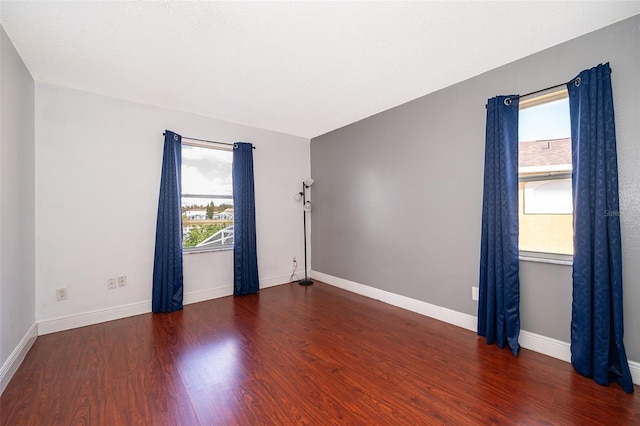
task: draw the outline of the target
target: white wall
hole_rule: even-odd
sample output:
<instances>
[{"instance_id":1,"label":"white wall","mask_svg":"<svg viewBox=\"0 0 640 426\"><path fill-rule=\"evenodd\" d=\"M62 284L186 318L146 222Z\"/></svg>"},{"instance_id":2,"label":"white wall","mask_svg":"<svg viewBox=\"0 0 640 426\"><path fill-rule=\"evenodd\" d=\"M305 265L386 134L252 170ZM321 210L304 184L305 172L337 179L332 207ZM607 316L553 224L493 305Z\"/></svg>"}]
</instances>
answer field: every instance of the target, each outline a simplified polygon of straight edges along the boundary
<instances>
[{"instance_id":1,"label":"white wall","mask_svg":"<svg viewBox=\"0 0 640 426\"><path fill-rule=\"evenodd\" d=\"M36 100L36 315L41 334L48 332L150 310L155 232L164 130L169 129L184 136L229 142L240 141L252 142L256 148L254 152L259 276L262 287L288 282L292 256L303 257L301 206L292 199L302 180L309 175L309 140L302 138L185 113L138 104L122 100L41 83L36 83ZM231 251L184 255L185 303L231 294L233 274L233 257ZM127 275L127 287L107 290L107 278L120 275ZM55 288L68 288L68 300L56 302Z\"/></svg>"},{"instance_id":2,"label":"white wall","mask_svg":"<svg viewBox=\"0 0 640 426\"><path fill-rule=\"evenodd\" d=\"M15 371L34 340L35 277L34 188L34 81L2 28L0 27L0 229L1 236L0 251L0 393Z\"/></svg>"}]
</instances>

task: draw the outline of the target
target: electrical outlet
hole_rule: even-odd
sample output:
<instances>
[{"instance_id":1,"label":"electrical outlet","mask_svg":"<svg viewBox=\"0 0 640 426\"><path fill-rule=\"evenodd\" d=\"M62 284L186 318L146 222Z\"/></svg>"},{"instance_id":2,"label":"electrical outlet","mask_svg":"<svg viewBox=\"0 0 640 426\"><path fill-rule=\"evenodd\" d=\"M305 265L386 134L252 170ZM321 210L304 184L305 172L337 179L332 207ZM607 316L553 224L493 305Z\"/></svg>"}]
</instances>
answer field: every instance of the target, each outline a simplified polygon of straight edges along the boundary
<instances>
[{"instance_id":1,"label":"electrical outlet","mask_svg":"<svg viewBox=\"0 0 640 426\"><path fill-rule=\"evenodd\" d=\"M474 301L478 301L479 299L479 288L474 286L472 288L472 300Z\"/></svg>"},{"instance_id":2,"label":"electrical outlet","mask_svg":"<svg viewBox=\"0 0 640 426\"><path fill-rule=\"evenodd\" d=\"M118 281L117 283L118 287L124 287L127 285L126 276L127 275L123 275L118 277Z\"/></svg>"},{"instance_id":3,"label":"electrical outlet","mask_svg":"<svg viewBox=\"0 0 640 426\"><path fill-rule=\"evenodd\" d=\"M67 295L67 288L58 288L55 290L56 294L56 300L59 301L66 300L68 296Z\"/></svg>"},{"instance_id":4,"label":"electrical outlet","mask_svg":"<svg viewBox=\"0 0 640 426\"><path fill-rule=\"evenodd\" d=\"M116 289L117 287L117 281L115 277L110 277L108 280L108 288L109 290Z\"/></svg>"}]
</instances>

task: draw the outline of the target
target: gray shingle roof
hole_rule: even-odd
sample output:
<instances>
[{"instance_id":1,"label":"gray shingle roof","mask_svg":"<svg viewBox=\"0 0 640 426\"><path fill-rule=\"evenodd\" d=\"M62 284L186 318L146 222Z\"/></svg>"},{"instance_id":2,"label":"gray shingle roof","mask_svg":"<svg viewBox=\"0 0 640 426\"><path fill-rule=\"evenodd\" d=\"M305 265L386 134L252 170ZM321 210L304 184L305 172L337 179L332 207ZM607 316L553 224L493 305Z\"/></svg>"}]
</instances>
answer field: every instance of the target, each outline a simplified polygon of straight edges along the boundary
<instances>
[{"instance_id":1,"label":"gray shingle roof","mask_svg":"<svg viewBox=\"0 0 640 426\"><path fill-rule=\"evenodd\" d=\"M535 141L529 141L519 142L519 167L546 166L560 164L571 164L571 138L565 138L563 139L558 139Z\"/></svg>"}]
</instances>

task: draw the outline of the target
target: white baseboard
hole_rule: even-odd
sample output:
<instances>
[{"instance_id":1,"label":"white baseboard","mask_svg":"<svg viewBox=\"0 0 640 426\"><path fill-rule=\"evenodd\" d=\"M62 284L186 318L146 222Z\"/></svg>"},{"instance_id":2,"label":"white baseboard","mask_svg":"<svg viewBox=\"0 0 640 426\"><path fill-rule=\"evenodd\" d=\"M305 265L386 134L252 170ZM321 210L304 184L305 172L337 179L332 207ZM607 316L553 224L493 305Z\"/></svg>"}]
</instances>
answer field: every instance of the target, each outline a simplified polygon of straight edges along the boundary
<instances>
[{"instance_id":1,"label":"white baseboard","mask_svg":"<svg viewBox=\"0 0 640 426\"><path fill-rule=\"evenodd\" d=\"M35 323L0 369L0 394L15 372L37 336L142 314L151 312L151 300L132 304L88 312L42 321ZM311 276L330 285L414 312L475 332L477 327L477 317L459 312L422 301L375 288L312 270ZM519 341L522 347L570 363L570 343L522 330ZM225 286L184 294L184 305L232 295L234 286ZM260 289L287 283L290 276L283 275L260 280ZM634 384L640 385L640 362L628 361Z\"/></svg>"},{"instance_id":2,"label":"white baseboard","mask_svg":"<svg viewBox=\"0 0 640 426\"><path fill-rule=\"evenodd\" d=\"M290 274L286 274L284 275L280 275L268 278L260 279L260 289L262 289L279 285L289 283Z\"/></svg>"},{"instance_id":3,"label":"white baseboard","mask_svg":"<svg viewBox=\"0 0 640 426\"><path fill-rule=\"evenodd\" d=\"M571 356L570 343L561 341L541 335L522 330L521 329L519 342L522 347L569 363L571 362ZM634 385L640 385L640 362L628 361L628 363Z\"/></svg>"},{"instance_id":4,"label":"white baseboard","mask_svg":"<svg viewBox=\"0 0 640 426\"><path fill-rule=\"evenodd\" d=\"M520 330L519 341L521 347L567 362L571 361L570 343L558 340L545 336L523 330Z\"/></svg>"},{"instance_id":5,"label":"white baseboard","mask_svg":"<svg viewBox=\"0 0 640 426\"><path fill-rule=\"evenodd\" d=\"M52 333L96 324L151 312L151 299L146 301L91 311L40 321L38 323L38 334L43 335ZM195 303L211 299L228 296L232 294L232 286L221 287L186 293L184 294L183 301L184 305Z\"/></svg>"},{"instance_id":6,"label":"white baseboard","mask_svg":"<svg viewBox=\"0 0 640 426\"><path fill-rule=\"evenodd\" d=\"M186 293L185 292L183 304L185 305L233 295L233 284L231 284L226 286ZM259 288L262 289L279 285L287 282L289 277L288 274L259 280Z\"/></svg>"},{"instance_id":7,"label":"white baseboard","mask_svg":"<svg viewBox=\"0 0 640 426\"><path fill-rule=\"evenodd\" d=\"M233 284L231 284L226 286L186 293L185 292L183 304L185 305L233 295ZM259 288L262 289L282 284L288 282L289 275L282 275L259 280Z\"/></svg>"},{"instance_id":8,"label":"white baseboard","mask_svg":"<svg viewBox=\"0 0 640 426\"><path fill-rule=\"evenodd\" d=\"M640 362L630 361L628 361L629 366L632 377L633 383L637 385L640 385Z\"/></svg>"},{"instance_id":9,"label":"white baseboard","mask_svg":"<svg viewBox=\"0 0 640 426\"><path fill-rule=\"evenodd\" d=\"M151 300L86 312L40 321L37 324L38 335L44 335L52 333L119 319L151 312ZM184 294L183 303L185 305L233 295L233 285L219 287L186 293ZM260 288L266 288L282 284L288 281L289 275L283 275L260 280Z\"/></svg>"},{"instance_id":10,"label":"white baseboard","mask_svg":"<svg viewBox=\"0 0 640 426\"><path fill-rule=\"evenodd\" d=\"M184 295L183 301L183 305L191 304L213 299L229 296L233 294L233 286L231 285L209 289L186 293ZM149 308L149 312L151 311Z\"/></svg>"},{"instance_id":11,"label":"white baseboard","mask_svg":"<svg viewBox=\"0 0 640 426\"><path fill-rule=\"evenodd\" d=\"M448 323L475 332L477 328L477 317L438 306L422 301L375 288L312 270L312 277L336 287L377 300ZM521 329L519 341L521 347L561 360L567 362L571 361L570 344L562 341L527 331ZM629 360L629 366L634 384L640 385L640 363Z\"/></svg>"},{"instance_id":12,"label":"white baseboard","mask_svg":"<svg viewBox=\"0 0 640 426\"><path fill-rule=\"evenodd\" d=\"M11 379L24 359L29 350L37 338L37 326L35 322L28 330L16 347L9 356L0 369L0 394L2 394Z\"/></svg>"},{"instance_id":13,"label":"white baseboard","mask_svg":"<svg viewBox=\"0 0 640 426\"><path fill-rule=\"evenodd\" d=\"M312 271L312 277L331 285L402 308L414 312L472 331L476 331L476 317L415 299L393 293L322 273L316 271Z\"/></svg>"},{"instance_id":14,"label":"white baseboard","mask_svg":"<svg viewBox=\"0 0 640 426\"><path fill-rule=\"evenodd\" d=\"M145 301L97 310L71 315L40 321L38 323L38 335L44 335L52 333L86 326L128 317L147 313L151 311L151 301Z\"/></svg>"}]
</instances>

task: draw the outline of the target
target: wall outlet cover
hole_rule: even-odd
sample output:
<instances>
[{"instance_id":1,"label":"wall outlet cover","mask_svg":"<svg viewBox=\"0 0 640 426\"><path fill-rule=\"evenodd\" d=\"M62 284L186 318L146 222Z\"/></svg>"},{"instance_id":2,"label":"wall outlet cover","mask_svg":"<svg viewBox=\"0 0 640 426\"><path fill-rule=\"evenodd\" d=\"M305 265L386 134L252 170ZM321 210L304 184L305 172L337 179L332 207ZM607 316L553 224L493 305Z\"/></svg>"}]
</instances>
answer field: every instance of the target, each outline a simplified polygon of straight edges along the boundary
<instances>
[{"instance_id":1,"label":"wall outlet cover","mask_svg":"<svg viewBox=\"0 0 640 426\"><path fill-rule=\"evenodd\" d=\"M67 289L65 288L58 288L55 290L56 294L56 299L57 301L66 300L68 296L67 295Z\"/></svg>"}]
</instances>

